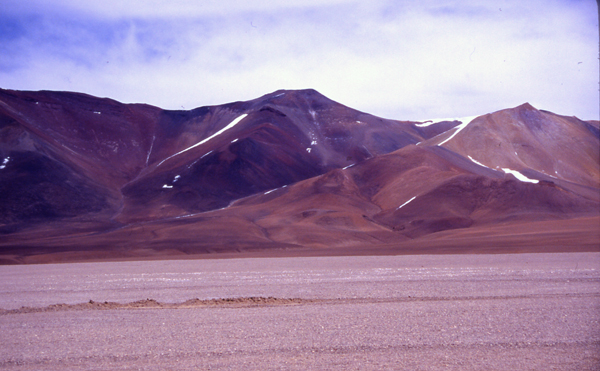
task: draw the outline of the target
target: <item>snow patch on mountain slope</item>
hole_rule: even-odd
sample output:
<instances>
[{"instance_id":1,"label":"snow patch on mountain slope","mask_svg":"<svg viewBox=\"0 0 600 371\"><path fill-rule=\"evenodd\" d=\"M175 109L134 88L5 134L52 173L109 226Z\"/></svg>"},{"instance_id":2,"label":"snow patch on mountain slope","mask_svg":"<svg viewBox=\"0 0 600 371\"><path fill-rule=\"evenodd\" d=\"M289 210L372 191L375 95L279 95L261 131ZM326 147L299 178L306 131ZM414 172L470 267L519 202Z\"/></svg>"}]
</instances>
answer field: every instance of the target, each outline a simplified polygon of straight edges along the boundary
<instances>
[{"instance_id":1,"label":"snow patch on mountain slope","mask_svg":"<svg viewBox=\"0 0 600 371\"><path fill-rule=\"evenodd\" d=\"M6 157L3 161L1 165L0 164L0 169L2 169L6 168L6 166L10 160L10 157Z\"/></svg>"},{"instance_id":2,"label":"snow patch on mountain slope","mask_svg":"<svg viewBox=\"0 0 600 371\"><path fill-rule=\"evenodd\" d=\"M245 118L248 114L246 113L239 116L235 119L229 124L225 127L212 135L193 145L183 150L168 157L159 163L157 166L159 166L166 161L174 157L190 150L205 143L221 134L226 131L230 129L236 125Z\"/></svg>"},{"instance_id":3,"label":"snow patch on mountain slope","mask_svg":"<svg viewBox=\"0 0 600 371\"><path fill-rule=\"evenodd\" d=\"M464 124L465 122L468 123L470 122L478 116L466 116L468 117L456 118L441 118L429 120L421 121L420 123L416 124L415 125L415 126L420 127L425 127L442 122L447 121L459 121Z\"/></svg>"},{"instance_id":4,"label":"snow patch on mountain slope","mask_svg":"<svg viewBox=\"0 0 600 371\"><path fill-rule=\"evenodd\" d=\"M483 167L489 168L489 167L477 161L470 156L467 157L473 162Z\"/></svg>"},{"instance_id":5,"label":"snow patch on mountain slope","mask_svg":"<svg viewBox=\"0 0 600 371\"><path fill-rule=\"evenodd\" d=\"M404 203L402 205L398 206L396 210L399 210L400 209L415 199L416 199L416 196L413 197Z\"/></svg>"},{"instance_id":6,"label":"snow patch on mountain slope","mask_svg":"<svg viewBox=\"0 0 600 371\"><path fill-rule=\"evenodd\" d=\"M523 182L534 183L534 184L539 183L539 180L533 179L531 179L525 176L519 172L508 168L502 168L502 169L505 173L514 175L517 179Z\"/></svg>"},{"instance_id":7,"label":"snow patch on mountain slope","mask_svg":"<svg viewBox=\"0 0 600 371\"><path fill-rule=\"evenodd\" d=\"M440 146L452 139L455 136L467 126L476 116L475 116L469 120L465 119L466 120L461 122L463 123L450 130L455 130L453 134L449 137L437 145Z\"/></svg>"},{"instance_id":8,"label":"snow patch on mountain slope","mask_svg":"<svg viewBox=\"0 0 600 371\"><path fill-rule=\"evenodd\" d=\"M151 154L156 137L157 136L153 135L153 139L152 140L151 145L147 154L146 162L146 166L148 166L149 159Z\"/></svg>"}]
</instances>

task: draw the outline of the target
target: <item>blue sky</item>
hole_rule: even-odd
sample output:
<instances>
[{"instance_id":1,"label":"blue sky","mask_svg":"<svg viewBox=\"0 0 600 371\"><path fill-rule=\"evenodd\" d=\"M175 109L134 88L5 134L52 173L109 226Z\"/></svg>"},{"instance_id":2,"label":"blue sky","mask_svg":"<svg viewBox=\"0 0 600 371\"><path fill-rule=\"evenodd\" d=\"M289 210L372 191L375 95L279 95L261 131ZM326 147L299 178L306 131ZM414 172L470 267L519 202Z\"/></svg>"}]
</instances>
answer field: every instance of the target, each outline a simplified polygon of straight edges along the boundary
<instances>
[{"instance_id":1,"label":"blue sky","mask_svg":"<svg viewBox=\"0 0 600 371\"><path fill-rule=\"evenodd\" d=\"M383 117L402 120L468 116L486 113L528 102L538 108L586 119L599 119L598 6L593 0L463 1L309 0L265 1L209 0L106 0L99 2L72 0L4 0L0 12L0 87L24 90L60 90L77 91L127 102L146 103L169 109L180 109L252 99L278 89L312 88L345 105Z\"/></svg>"}]
</instances>

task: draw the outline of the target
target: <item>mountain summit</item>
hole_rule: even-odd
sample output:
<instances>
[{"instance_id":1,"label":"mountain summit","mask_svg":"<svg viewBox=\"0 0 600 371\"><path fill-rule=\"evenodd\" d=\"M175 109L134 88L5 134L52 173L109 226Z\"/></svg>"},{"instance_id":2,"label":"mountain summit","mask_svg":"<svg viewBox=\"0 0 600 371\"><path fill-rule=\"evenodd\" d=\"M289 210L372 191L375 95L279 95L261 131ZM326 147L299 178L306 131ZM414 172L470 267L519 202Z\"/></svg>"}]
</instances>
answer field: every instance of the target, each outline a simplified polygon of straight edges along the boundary
<instances>
[{"instance_id":1,"label":"mountain summit","mask_svg":"<svg viewBox=\"0 0 600 371\"><path fill-rule=\"evenodd\" d=\"M77 93L0 90L0 250L5 262L31 262L41 255L69 259L131 257L259 250L265 252L399 253L435 247L440 251L462 244L476 250L475 242L487 238L503 246L511 239L515 249L523 249L562 224L565 238L580 237L560 246L598 249L597 227L600 206L599 133L598 121L585 121L535 109L529 104L484 115L471 120L424 123L384 119L343 106L312 90L280 90L250 101L198 108L187 111L170 111L142 104L127 104ZM506 232L530 225L528 238L516 239Z\"/></svg>"}]
</instances>

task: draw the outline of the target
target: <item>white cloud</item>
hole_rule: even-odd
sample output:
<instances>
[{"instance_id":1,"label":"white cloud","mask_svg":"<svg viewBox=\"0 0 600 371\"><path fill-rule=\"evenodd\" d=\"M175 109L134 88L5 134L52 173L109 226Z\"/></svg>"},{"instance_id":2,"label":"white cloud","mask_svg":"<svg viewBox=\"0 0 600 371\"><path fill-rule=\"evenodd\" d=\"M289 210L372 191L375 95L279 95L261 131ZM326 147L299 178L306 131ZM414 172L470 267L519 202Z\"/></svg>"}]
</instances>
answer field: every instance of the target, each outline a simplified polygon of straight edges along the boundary
<instances>
[{"instance_id":1,"label":"white cloud","mask_svg":"<svg viewBox=\"0 0 600 371\"><path fill-rule=\"evenodd\" d=\"M145 102L167 108L185 108L250 99L281 88L314 88L340 103L381 116L400 119L421 119L478 114L518 105L527 101L537 107L586 119L598 118L598 36L595 4L582 1L501 1L493 4L476 1L370 2L301 0L252 2L232 1L144 1L86 2L66 0L52 2L37 0L24 12L21 2L8 1L4 18L18 20L14 38L0 36L0 50L8 54L0 58L0 80L4 87L19 89L75 90L128 102ZM39 14L31 16L31 9L42 9Z\"/></svg>"}]
</instances>

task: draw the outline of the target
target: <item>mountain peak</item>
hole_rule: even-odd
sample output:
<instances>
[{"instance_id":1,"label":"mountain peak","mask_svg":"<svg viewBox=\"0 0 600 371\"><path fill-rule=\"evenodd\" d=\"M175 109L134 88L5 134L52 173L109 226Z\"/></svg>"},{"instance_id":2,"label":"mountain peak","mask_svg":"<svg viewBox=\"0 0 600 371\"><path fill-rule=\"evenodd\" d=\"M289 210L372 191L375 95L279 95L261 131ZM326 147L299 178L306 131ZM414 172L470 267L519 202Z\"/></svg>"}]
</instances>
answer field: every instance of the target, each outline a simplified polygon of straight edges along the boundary
<instances>
[{"instance_id":1,"label":"mountain peak","mask_svg":"<svg viewBox=\"0 0 600 371\"><path fill-rule=\"evenodd\" d=\"M539 111L529 103L527 102L524 103L514 108L515 110L520 111Z\"/></svg>"},{"instance_id":2,"label":"mountain peak","mask_svg":"<svg viewBox=\"0 0 600 371\"><path fill-rule=\"evenodd\" d=\"M279 89L271 93L263 95L263 96L257 99L260 100L267 98L269 99L282 97L285 96L289 96L297 98L310 98L329 99L328 98L314 89L309 88L307 89Z\"/></svg>"}]
</instances>

